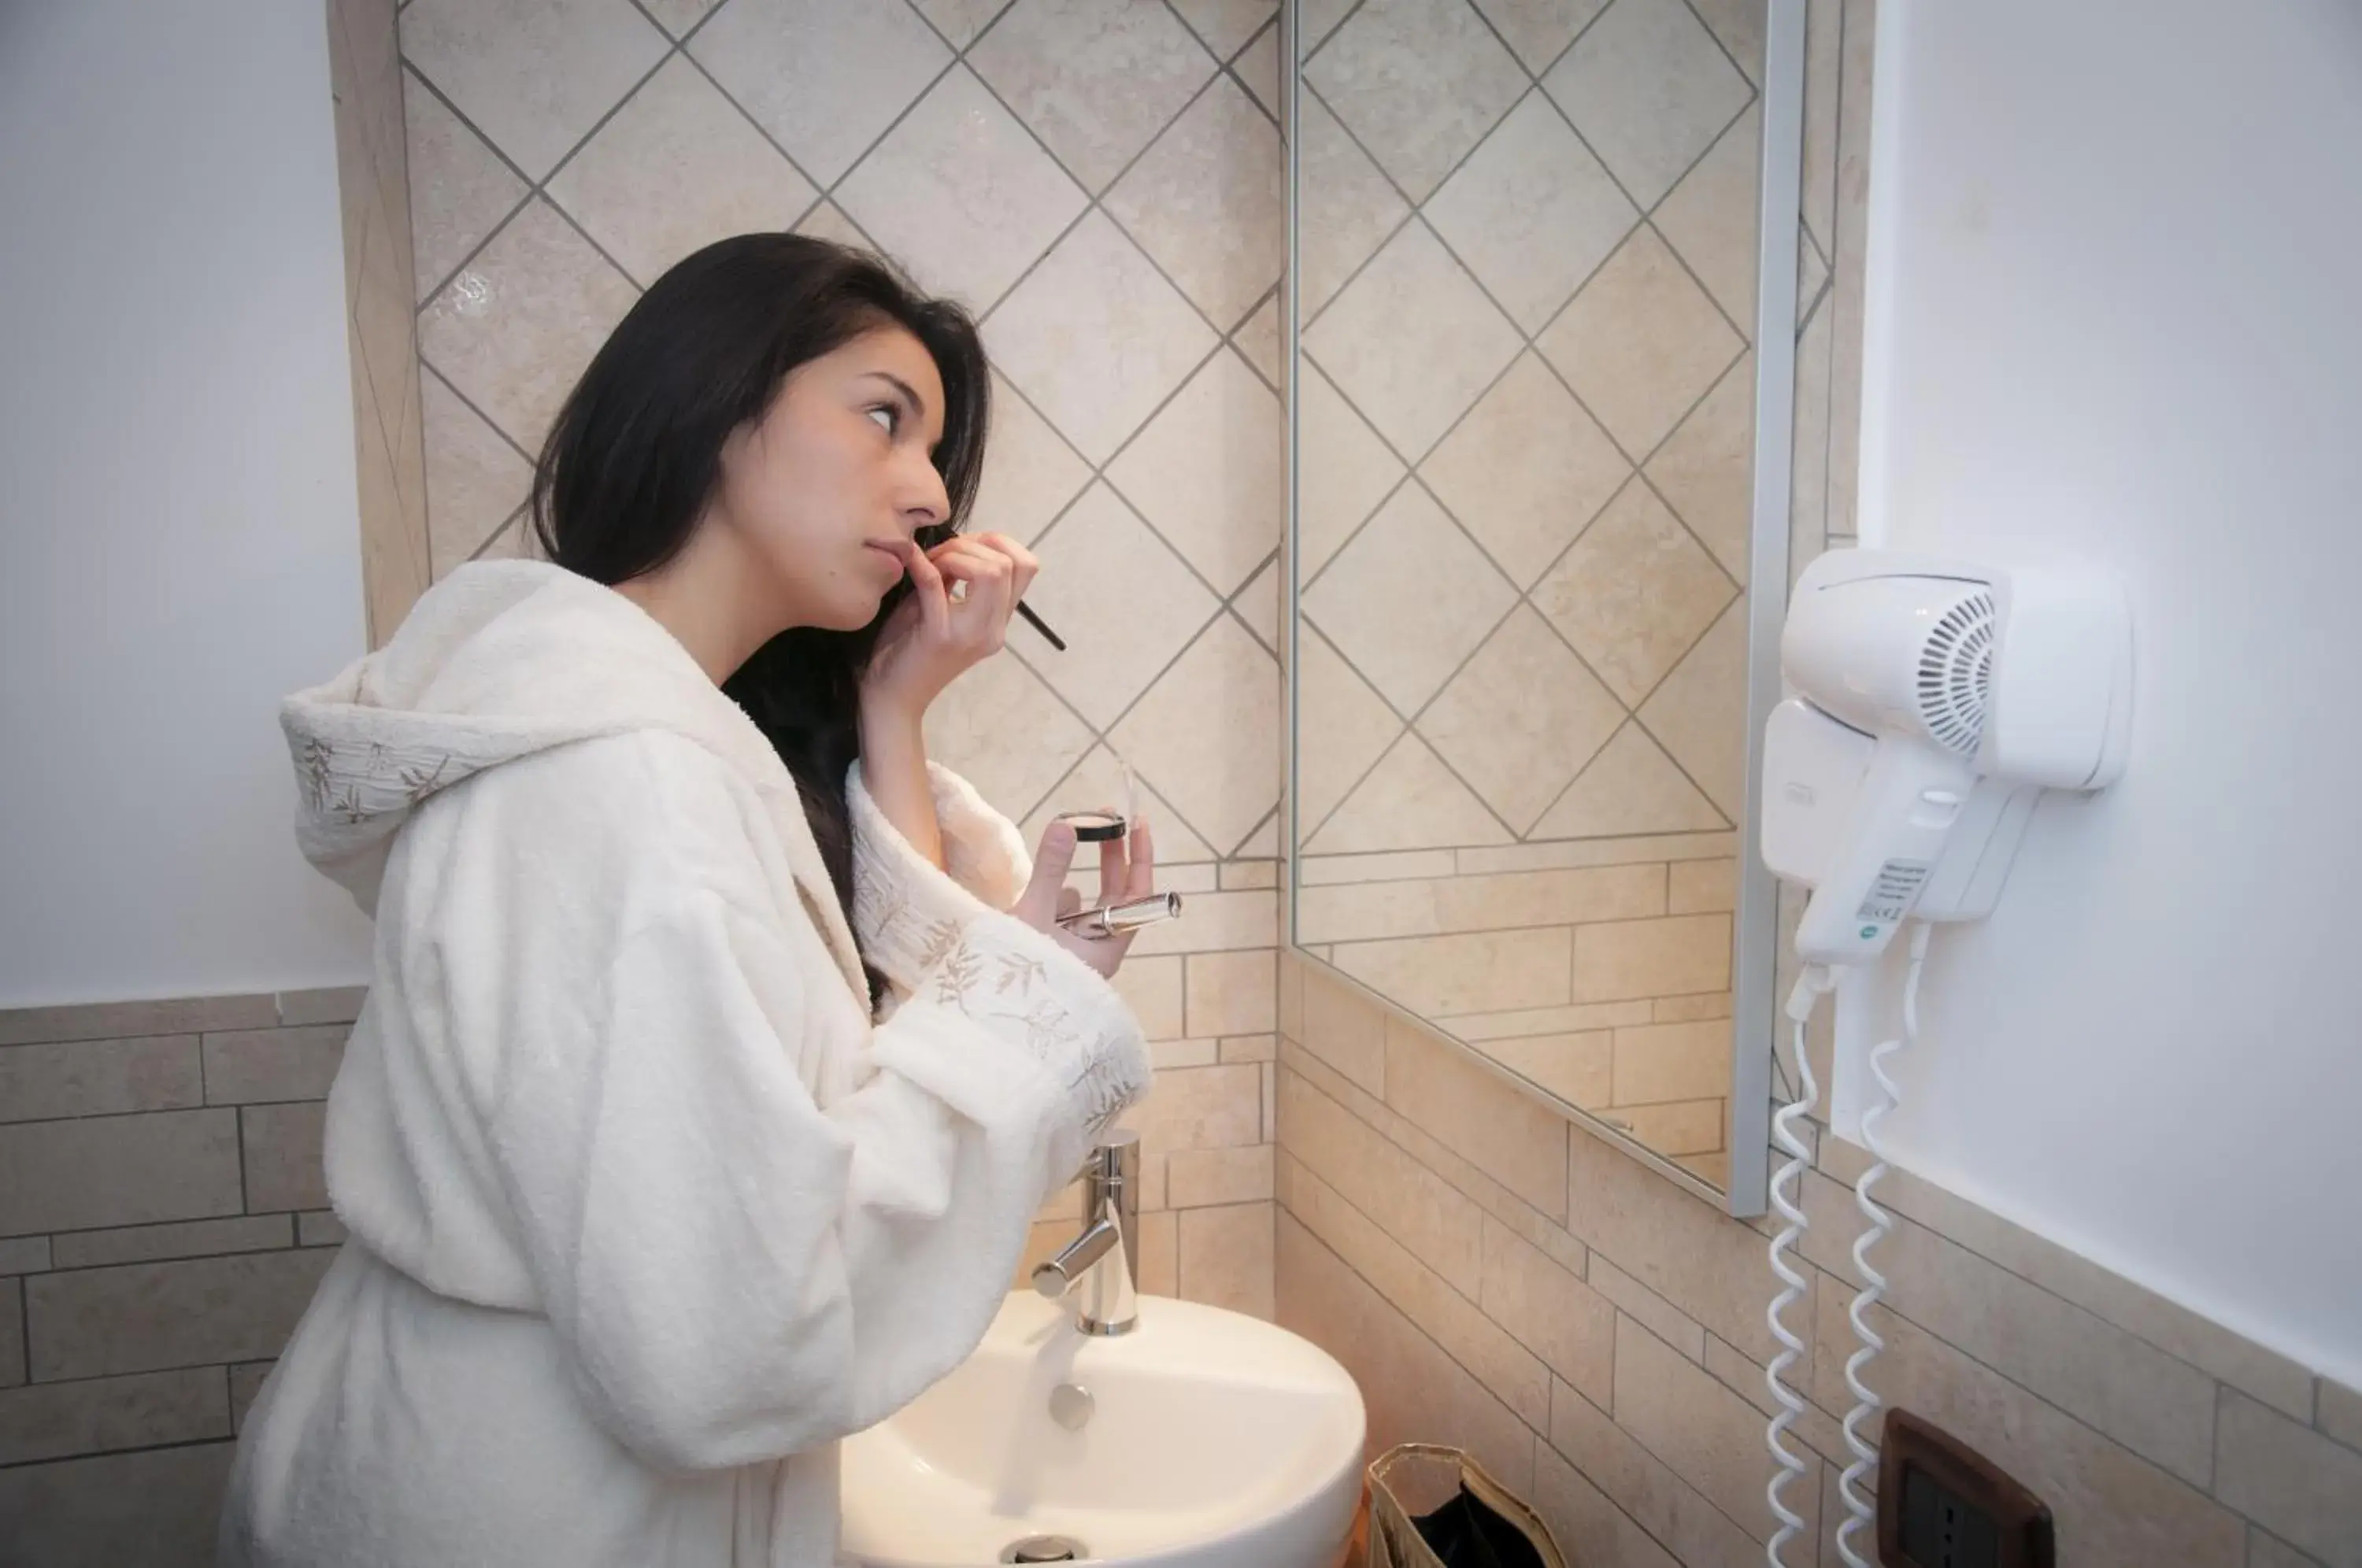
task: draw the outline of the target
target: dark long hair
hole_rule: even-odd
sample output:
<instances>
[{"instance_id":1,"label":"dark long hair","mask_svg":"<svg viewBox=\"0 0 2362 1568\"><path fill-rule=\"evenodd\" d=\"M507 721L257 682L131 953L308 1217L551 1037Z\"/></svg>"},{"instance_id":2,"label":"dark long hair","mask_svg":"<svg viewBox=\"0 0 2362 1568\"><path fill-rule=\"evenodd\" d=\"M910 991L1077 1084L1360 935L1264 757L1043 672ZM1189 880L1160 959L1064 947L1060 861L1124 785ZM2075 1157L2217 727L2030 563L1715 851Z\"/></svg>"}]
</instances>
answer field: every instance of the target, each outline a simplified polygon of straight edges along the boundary
<instances>
[{"instance_id":1,"label":"dark long hair","mask_svg":"<svg viewBox=\"0 0 2362 1568\"><path fill-rule=\"evenodd\" d=\"M899 325L917 337L937 364L946 400L943 436L933 455L952 506L946 522L918 533L922 547L949 538L970 512L981 475L990 396L986 357L974 322L958 304L922 296L882 259L821 239L762 232L720 240L677 262L639 298L592 359L558 414L537 462L531 502L539 546L553 563L610 587L660 569L681 552L719 483L721 451L732 432L764 416L789 372L872 330ZM877 618L858 632L795 627L760 648L723 687L762 729L794 778L841 902L852 915L852 843L845 790L847 768L859 754L856 694L884 618L911 591L906 580L887 595Z\"/></svg>"}]
</instances>

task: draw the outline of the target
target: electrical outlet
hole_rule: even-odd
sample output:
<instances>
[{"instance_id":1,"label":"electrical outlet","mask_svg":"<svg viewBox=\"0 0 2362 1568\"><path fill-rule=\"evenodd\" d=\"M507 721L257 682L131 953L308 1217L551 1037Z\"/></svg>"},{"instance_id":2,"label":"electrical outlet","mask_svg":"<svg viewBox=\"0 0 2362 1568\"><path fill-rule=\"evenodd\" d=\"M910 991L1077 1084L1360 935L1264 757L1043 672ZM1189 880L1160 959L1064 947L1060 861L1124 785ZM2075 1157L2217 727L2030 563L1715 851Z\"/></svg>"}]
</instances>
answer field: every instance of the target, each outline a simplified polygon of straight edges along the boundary
<instances>
[{"instance_id":1,"label":"electrical outlet","mask_svg":"<svg viewBox=\"0 0 2362 1568\"><path fill-rule=\"evenodd\" d=\"M1899 1546L1905 1558L1926 1568L2000 1568L1999 1533L1992 1514L1956 1494L1918 1465L1905 1465Z\"/></svg>"},{"instance_id":2,"label":"electrical outlet","mask_svg":"<svg viewBox=\"0 0 2362 1568\"><path fill-rule=\"evenodd\" d=\"M1876 1518L1879 1559L1884 1568L2056 1568L2052 1517L2040 1499L1993 1463L1945 1431L1908 1411L1889 1410L1882 1438Z\"/></svg>"}]
</instances>

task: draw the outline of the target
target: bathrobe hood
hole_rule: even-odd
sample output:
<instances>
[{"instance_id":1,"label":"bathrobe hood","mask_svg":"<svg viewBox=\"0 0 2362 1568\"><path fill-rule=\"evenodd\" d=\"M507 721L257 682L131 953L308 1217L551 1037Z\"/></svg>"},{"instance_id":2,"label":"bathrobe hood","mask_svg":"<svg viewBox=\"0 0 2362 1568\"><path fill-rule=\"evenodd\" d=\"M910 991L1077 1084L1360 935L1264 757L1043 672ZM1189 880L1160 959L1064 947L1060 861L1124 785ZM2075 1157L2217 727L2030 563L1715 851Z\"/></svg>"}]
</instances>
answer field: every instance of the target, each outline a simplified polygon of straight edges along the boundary
<instances>
[{"instance_id":1,"label":"bathrobe hood","mask_svg":"<svg viewBox=\"0 0 2362 1568\"><path fill-rule=\"evenodd\" d=\"M543 561L470 562L451 573L417 602L391 641L326 683L285 698L280 716L295 767L301 803L296 834L303 853L372 916L394 835L425 801L490 768L552 748L636 730L669 730L709 748L757 787L771 807L805 903L857 993L867 994L859 956L791 777L765 735L665 628L621 593Z\"/></svg>"}]
</instances>

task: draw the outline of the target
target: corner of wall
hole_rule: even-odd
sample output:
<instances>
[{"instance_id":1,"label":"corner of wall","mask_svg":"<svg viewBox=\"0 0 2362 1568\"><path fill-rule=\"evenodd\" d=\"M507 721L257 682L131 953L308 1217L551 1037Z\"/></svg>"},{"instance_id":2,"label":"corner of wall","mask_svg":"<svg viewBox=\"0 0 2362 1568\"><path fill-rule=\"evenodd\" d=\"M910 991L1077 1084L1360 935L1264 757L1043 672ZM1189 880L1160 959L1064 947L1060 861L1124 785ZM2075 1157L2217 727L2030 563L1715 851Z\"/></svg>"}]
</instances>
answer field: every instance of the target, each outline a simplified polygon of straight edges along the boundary
<instances>
[{"instance_id":1,"label":"corner of wall","mask_svg":"<svg viewBox=\"0 0 2362 1568\"><path fill-rule=\"evenodd\" d=\"M413 305L415 291L395 0L326 0L346 269L348 319L366 606L370 646L382 646L431 580L419 370Z\"/></svg>"}]
</instances>

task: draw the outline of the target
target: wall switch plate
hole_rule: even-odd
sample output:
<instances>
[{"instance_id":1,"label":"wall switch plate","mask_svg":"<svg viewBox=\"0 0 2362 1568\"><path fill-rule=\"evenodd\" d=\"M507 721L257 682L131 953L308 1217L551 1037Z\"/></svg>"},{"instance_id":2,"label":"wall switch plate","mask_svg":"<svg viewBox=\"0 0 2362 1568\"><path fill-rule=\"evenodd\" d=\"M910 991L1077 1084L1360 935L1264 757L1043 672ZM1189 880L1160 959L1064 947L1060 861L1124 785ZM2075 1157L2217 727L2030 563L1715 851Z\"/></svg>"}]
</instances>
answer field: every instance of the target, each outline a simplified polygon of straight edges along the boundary
<instances>
[{"instance_id":1,"label":"wall switch plate","mask_svg":"<svg viewBox=\"0 0 2362 1568\"><path fill-rule=\"evenodd\" d=\"M1876 1523L1879 1560L1883 1568L2056 1568L2053 1520L2047 1505L2018 1482L1952 1436L1907 1410L1891 1409L1882 1434Z\"/></svg>"}]
</instances>

